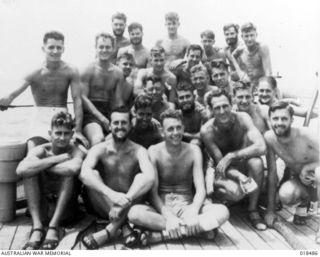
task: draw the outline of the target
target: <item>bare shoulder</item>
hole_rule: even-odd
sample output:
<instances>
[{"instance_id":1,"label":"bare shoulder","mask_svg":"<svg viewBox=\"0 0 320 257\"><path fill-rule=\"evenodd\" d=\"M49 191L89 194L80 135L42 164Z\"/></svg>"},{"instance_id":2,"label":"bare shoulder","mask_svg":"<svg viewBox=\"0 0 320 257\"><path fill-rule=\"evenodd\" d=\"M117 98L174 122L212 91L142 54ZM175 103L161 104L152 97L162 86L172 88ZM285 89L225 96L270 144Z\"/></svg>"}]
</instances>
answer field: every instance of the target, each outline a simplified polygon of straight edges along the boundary
<instances>
[{"instance_id":1,"label":"bare shoulder","mask_svg":"<svg viewBox=\"0 0 320 257\"><path fill-rule=\"evenodd\" d=\"M260 43L260 50L262 53L266 53L269 52L269 47L265 44Z\"/></svg>"},{"instance_id":2,"label":"bare shoulder","mask_svg":"<svg viewBox=\"0 0 320 257\"><path fill-rule=\"evenodd\" d=\"M164 147L165 147L164 142L160 142L160 143L153 145L148 148L148 153L151 155L156 157L161 151Z\"/></svg>"},{"instance_id":3,"label":"bare shoulder","mask_svg":"<svg viewBox=\"0 0 320 257\"><path fill-rule=\"evenodd\" d=\"M252 120L249 114L245 112L232 112L237 116L235 117L239 120L240 124L248 125L248 124L252 123Z\"/></svg>"},{"instance_id":4,"label":"bare shoulder","mask_svg":"<svg viewBox=\"0 0 320 257\"><path fill-rule=\"evenodd\" d=\"M318 138L317 134L313 132L313 131L306 127L301 127L297 128L292 128L295 129L298 131L298 136L304 140L306 140L310 142L311 141L316 143L318 142Z\"/></svg>"},{"instance_id":5,"label":"bare shoulder","mask_svg":"<svg viewBox=\"0 0 320 257\"><path fill-rule=\"evenodd\" d=\"M213 133L212 134L213 126L214 118L212 118L207 121L207 122L202 125L200 132L201 136L206 138L211 137Z\"/></svg>"},{"instance_id":6,"label":"bare shoulder","mask_svg":"<svg viewBox=\"0 0 320 257\"><path fill-rule=\"evenodd\" d=\"M275 135L273 131L271 130L269 130L264 133L264 138L265 140L269 145L273 143L275 139Z\"/></svg>"}]
</instances>

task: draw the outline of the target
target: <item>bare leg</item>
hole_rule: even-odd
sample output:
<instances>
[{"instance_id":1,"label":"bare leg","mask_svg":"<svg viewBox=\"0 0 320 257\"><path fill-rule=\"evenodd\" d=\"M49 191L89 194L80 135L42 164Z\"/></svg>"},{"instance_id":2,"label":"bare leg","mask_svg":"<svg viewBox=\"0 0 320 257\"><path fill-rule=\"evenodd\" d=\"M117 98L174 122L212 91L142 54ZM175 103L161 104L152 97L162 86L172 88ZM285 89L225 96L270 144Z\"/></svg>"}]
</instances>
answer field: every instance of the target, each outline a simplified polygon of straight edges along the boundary
<instances>
[{"instance_id":1,"label":"bare leg","mask_svg":"<svg viewBox=\"0 0 320 257\"><path fill-rule=\"evenodd\" d=\"M250 194L249 195L249 205L248 209L249 211L256 210L261 188L262 188L264 176L264 169L262 160L259 158L252 158L247 161L248 168L248 172L249 176L253 178L257 184L258 185L258 189Z\"/></svg>"},{"instance_id":2,"label":"bare leg","mask_svg":"<svg viewBox=\"0 0 320 257\"><path fill-rule=\"evenodd\" d=\"M58 227L62 217L63 213L66 209L69 202L72 196L73 191L74 187L74 177L65 177L62 181L62 183L60 189L59 195L54 213L52 218L49 224L49 227ZM46 236L46 239L51 239L58 240L58 231L53 229L49 229Z\"/></svg>"},{"instance_id":3,"label":"bare leg","mask_svg":"<svg viewBox=\"0 0 320 257\"><path fill-rule=\"evenodd\" d=\"M199 220L199 225L201 230L204 231L209 231L219 227L229 219L229 211L225 205L220 204L216 204L206 203L208 204L204 204L200 211Z\"/></svg>"},{"instance_id":4,"label":"bare leg","mask_svg":"<svg viewBox=\"0 0 320 257\"><path fill-rule=\"evenodd\" d=\"M104 135L103 131L101 127L98 123L93 122L86 125L83 130L85 136L89 141L91 147L94 145L99 143L103 141L104 139Z\"/></svg>"}]
</instances>

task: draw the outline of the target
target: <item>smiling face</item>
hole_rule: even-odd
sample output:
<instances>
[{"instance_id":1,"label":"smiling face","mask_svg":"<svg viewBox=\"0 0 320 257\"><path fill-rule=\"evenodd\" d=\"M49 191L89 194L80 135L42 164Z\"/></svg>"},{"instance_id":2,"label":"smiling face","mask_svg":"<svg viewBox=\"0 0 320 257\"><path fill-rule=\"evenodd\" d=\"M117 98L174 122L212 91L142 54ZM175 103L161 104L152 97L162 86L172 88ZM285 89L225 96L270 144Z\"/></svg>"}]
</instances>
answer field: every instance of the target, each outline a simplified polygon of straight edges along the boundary
<instances>
[{"instance_id":1,"label":"smiling face","mask_svg":"<svg viewBox=\"0 0 320 257\"><path fill-rule=\"evenodd\" d=\"M181 144L182 139L184 131L184 127L181 120L174 118L164 118L162 126L163 126L162 131L165 142L176 146L180 144Z\"/></svg>"},{"instance_id":2,"label":"smiling face","mask_svg":"<svg viewBox=\"0 0 320 257\"><path fill-rule=\"evenodd\" d=\"M152 66L154 71L158 72L162 72L164 70L165 60L165 53L160 54L152 55L151 60L151 66Z\"/></svg>"},{"instance_id":3,"label":"smiling face","mask_svg":"<svg viewBox=\"0 0 320 257\"><path fill-rule=\"evenodd\" d=\"M238 110L246 112L248 111L252 102L252 95L250 91L250 89L237 89L235 93L235 102L237 106Z\"/></svg>"},{"instance_id":4,"label":"smiling face","mask_svg":"<svg viewBox=\"0 0 320 257\"><path fill-rule=\"evenodd\" d=\"M178 90L177 93L177 102L179 107L182 111L183 113L186 112L190 111L194 109L194 96L191 90Z\"/></svg>"},{"instance_id":5,"label":"smiling face","mask_svg":"<svg viewBox=\"0 0 320 257\"><path fill-rule=\"evenodd\" d=\"M122 70L124 77L128 77L131 73L132 70L134 66L134 61L131 59L129 59L124 57L122 58L118 61L118 65L121 70Z\"/></svg>"},{"instance_id":6,"label":"smiling face","mask_svg":"<svg viewBox=\"0 0 320 257\"><path fill-rule=\"evenodd\" d=\"M149 79L146 83L145 88L144 90L146 94L152 98L152 102L154 103L162 100L162 96L164 91L164 88L161 82L155 82L155 83L150 80Z\"/></svg>"},{"instance_id":7,"label":"smiling face","mask_svg":"<svg viewBox=\"0 0 320 257\"><path fill-rule=\"evenodd\" d=\"M140 108L137 110L136 111L136 121L137 127L144 129L148 128L152 123L151 121L152 119L152 109L151 107L147 107L145 108Z\"/></svg>"},{"instance_id":8,"label":"smiling face","mask_svg":"<svg viewBox=\"0 0 320 257\"><path fill-rule=\"evenodd\" d=\"M45 54L47 62L48 61L53 62L57 62L61 61L61 57L64 51L64 44L62 40L57 40L52 38L48 38L46 42L43 46L42 49Z\"/></svg>"},{"instance_id":9,"label":"smiling face","mask_svg":"<svg viewBox=\"0 0 320 257\"><path fill-rule=\"evenodd\" d=\"M199 50L190 50L188 54L187 59L189 66L188 64L189 68L190 68L200 63L201 57L201 51Z\"/></svg>"},{"instance_id":10,"label":"smiling face","mask_svg":"<svg viewBox=\"0 0 320 257\"><path fill-rule=\"evenodd\" d=\"M97 39L96 46L96 55L99 60L107 60L112 56L113 52L113 47L112 42L110 38L100 37Z\"/></svg>"},{"instance_id":11,"label":"smiling face","mask_svg":"<svg viewBox=\"0 0 320 257\"><path fill-rule=\"evenodd\" d=\"M203 37L202 35L201 42L205 51L207 51L213 49L213 46L215 42L215 40L209 37L204 35Z\"/></svg>"},{"instance_id":12,"label":"smiling face","mask_svg":"<svg viewBox=\"0 0 320 257\"><path fill-rule=\"evenodd\" d=\"M131 126L130 116L129 113L113 112L111 115L111 120L110 127L113 138L116 142L123 142L127 139Z\"/></svg>"},{"instance_id":13,"label":"smiling face","mask_svg":"<svg viewBox=\"0 0 320 257\"><path fill-rule=\"evenodd\" d=\"M242 32L242 38L244 42L247 47L251 47L255 45L256 43L257 36L257 32L253 29L251 30L246 32Z\"/></svg>"},{"instance_id":14,"label":"smiling face","mask_svg":"<svg viewBox=\"0 0 320 257\"><path fill-rule=\"evenodd\" d=\"M212 97L211 102L211 106L213 115L217 121L221 124L228 124L231 120L231 114L232 107L228 99L225 95L220 95L222 96Z\"/></svg>"},{"instance_id":15,"label":"smiling face","mask_svg":"<svg viewBox=\"0 0 320 257\"><path fill-rule=\"evenodd\" d=\"M129 32L130 41L132 45L140 45L142 43L143 33L139 28L137 28L133 29L133 30Z\"/></svg>"},{"instance_id":16,"label":"smiling face","mask_svg":"<svg viewBox=\"0 0 320 257\"><path fill-rule=\"evenodd\" d=\"M258 93L258 97L261 104L270 105L274 100L276 96L276 92L275 91L272 87L266 80L263 80L259 82L257 91Z\"/></svg>"},{"instance_id":17,"label":"smiling face","mask_svg":"<svg viewBox=\"0 0 320 257\"><path fill-rule=\"evenodd\" d=\"M175 20L166 20L165 25L167 28L168 34L171 35L176 35L178 33L178 29L180 25L179 21Z\"/></svg>"},{"instance_id":18,"label":"smiling face","mask_svg":"<svg viewBox=\"0 0 320 257\"><path fill-rule=\"evenodd\" d=\"M192 83L196 90L202 91L200 90L205 90L207 86L209 83L209 78L206 72L202 70L200 71L196 71L193 75L192 73L191 79Z\"/></svg>"},{"instance_id":19,"label":"smiling face","mask_svg":"<svg viewBox=\"0 0 320 257\"><path fill-rule=\"evenodd\" d=\"M273 112L271 112L270 116L270 120L271 126L276 136L281 137L288 137L290 134L291 127L293 120L293 119L290 115L289 111L286 109L277 109Z\"/></svg>"},{"instance_id":20,"label":"smiling face","mask_svg":"<svg viewBox=\"0 0 320 257\"><path fill-rule=\"evenodd\" d=\"M211 71L212 71L211 78L214 84L215 85L220 88L222 89L227 87L228 85L229 76L228 72L224 69L223 68L219 68L213 67Z\"/></svg>"}]
</instances>

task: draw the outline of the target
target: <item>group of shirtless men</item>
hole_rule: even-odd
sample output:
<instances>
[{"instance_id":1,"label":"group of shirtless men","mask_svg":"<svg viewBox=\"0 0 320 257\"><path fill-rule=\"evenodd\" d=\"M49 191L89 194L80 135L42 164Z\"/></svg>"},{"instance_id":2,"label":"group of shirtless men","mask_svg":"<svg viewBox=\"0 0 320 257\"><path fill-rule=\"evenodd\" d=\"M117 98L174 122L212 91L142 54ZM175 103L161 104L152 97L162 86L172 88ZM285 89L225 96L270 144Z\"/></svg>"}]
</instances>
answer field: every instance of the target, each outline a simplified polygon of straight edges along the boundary
<instances>
[{"instance_id":1,"label":"group of shirtless men","mask_svg":"<svg viewBox=\"0 0 320 257\"><path fill-rule=\"evenodd\" d=\"M96 249L118 236L121 229L125 246L131 247L188 236L214 237L218 227L228 220L229 212L226 203L237 202L248 196L248 218L255 229L264 230L272 226L277 217L275 211L280 204L298 207L293 221L298 224L305 224L305 209L310 201L320 195L319 148L316 136L307 129L292 127L293 115L304 116L305 112L294 97L279 91L276 80L271 76L271 65L268 47L258 42L256 27L251 23L246 23L240 28L235 24L224 25L223 30L227 45L224 49L215 46L215 34L209 29L200 34L202 45L193 44L178 34L179 18L178 13L170 12L165 15L165 25L169 33L165 38L158 40L150 51L142 44L143 26L135 21L128 26L129 39L125 38L126 15L118 12L111 17L113 34L99 33L95 39L96 59L79 75L76 68L62 61L61 57L64 51L64 36L54 30L45 34L42 49L45 55L45 63L25 78L22 86L0 100L0 110L6 110L14 99L30 86L36 107L28 141L28 153L17 169L17 174L23 178L29 211L33 222L33 229L29 240L23 249L55 249L59 243L58 229L72 203L77 201L77 184L81 181L83 185L82 197L88 212L108 221L105 229L85 236L81 241L89 249ZM282 158L286 166L285 179L280 180L277 172L276 157ZM263 218L259 208L259 199L264 188L267 196L266 212ZM71 87L75 119L67 112L68 88ZM56 203L53 210L48 207L53 197ZM320 244L320 232L315 236ZM266 164L262 161L266 155Z\"/></svg>"}]
</instances>

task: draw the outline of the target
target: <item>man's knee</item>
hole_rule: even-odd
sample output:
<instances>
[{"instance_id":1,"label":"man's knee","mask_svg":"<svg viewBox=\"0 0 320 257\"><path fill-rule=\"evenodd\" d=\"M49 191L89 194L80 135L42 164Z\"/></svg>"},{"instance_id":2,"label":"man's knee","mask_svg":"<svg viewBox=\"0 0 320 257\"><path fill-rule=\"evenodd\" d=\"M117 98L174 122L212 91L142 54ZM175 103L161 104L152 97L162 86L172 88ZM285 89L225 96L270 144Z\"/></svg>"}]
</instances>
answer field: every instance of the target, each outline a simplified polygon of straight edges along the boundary
<instances>
[{"instance_id":1,"label":"man's knee","mask_svg":"<svg viewBox=\"0 0 320 257\"><path fill-rule=\"evenodd\" d=\"M280 187L279 192L279 197L282 204L290 206L297 204L301 201L301 196L299 188L293 182L289 181L287 182L286 182Z\"/></svg>"},{"instance_id":2,"label":"man's knee","mask_svg":"<svg viewBox=\"0 0 320 257\"><path fill-rule=\"evenodd\" d=\"M254 172L255 174L260 175L261 175L262 177L264 168L262 159L258 157L253 157L255 158L250 158L247 162L247 163L249 170Z\"/></svg>"},{"instance_id":3,"label":"man's knee","mask_svg":"<svg viewBox=\"0 0 320 257\"><path fill-rule=\"evenodd\" d=\"M127 215L129 221L134 224L139 224L141 220L143 220L145 217L145 215L147 207L144 205L138 204L133 206L132 206L129 211Z\"/></svg>"},{"instance_id":4,"label":"man's knee","mask_svg":"<svg viewBox=\"0 0 320 257\"><path fill-rule=\"evenodd\" d=\"M230 215L228 208L225 205L221 204L213 204L211 208L213 215L217 220L219 224L220 225L224 223L229 219Z\"/></svg>"}]
</instances>

